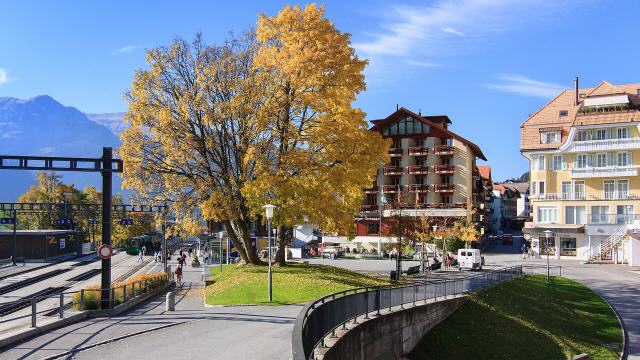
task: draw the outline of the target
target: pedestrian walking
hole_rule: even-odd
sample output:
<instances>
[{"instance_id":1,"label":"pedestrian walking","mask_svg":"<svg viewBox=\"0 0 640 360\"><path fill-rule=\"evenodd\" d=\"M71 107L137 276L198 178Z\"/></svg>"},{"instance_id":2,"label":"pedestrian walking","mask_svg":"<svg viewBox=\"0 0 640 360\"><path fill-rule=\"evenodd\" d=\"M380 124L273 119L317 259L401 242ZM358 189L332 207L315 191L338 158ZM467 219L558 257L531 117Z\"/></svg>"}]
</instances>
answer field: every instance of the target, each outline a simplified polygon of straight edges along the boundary
<instances>
[{"instance_id":1,"label":"pedestrian walking","mask_svg":"<svg viewBox=\"0 0 640 360\"><path fill-rule=\"evenodd\" d=\"M521 249L522 251L522 259L526 259L526 258L528 254L527 248L526 244L523 244Z\"/></svg>"},{"instance_id":2,"label":"pedestrian walking","mask_svg":"<svg viewBox=\"0 0 640 360\"><path fill-rule=\"evenodd\" d=\"M145 256L146 254L146 246L143 245L142 248L142 255Z\"/></svg>"},{"instance_id":3,"label":"pedestrian walking","mask_svg":"<svg viewBox=\"0 0 640 360\"><path fill-rule=\"evenodd\" d=\"M179 265L176 269L175 271L176 279L176 283L178 287L182 287L182 274L183 276L182 270L182 266Z\"/></svg>"},{"instance_id":4,"label":"pedestrian walking","mask_svg":"<svg viewBox=\"0 0 640 360\"><path fill-rule=\"evenodd\" d=\"M139 251L138 255L138 259L137 262L143 262L143 255L142 251Z\"/></svg>"},{"instance_id":5,"label":"pedestrian walking","mask_svg":"<svg viewBox=\"0 0 640 360\"><path fill-rule=\"evenodd\" d=\"M188 256L191 257L192 255L193 250L194 249L190 248L188 250Z\"/></svg>"}]
</instances>

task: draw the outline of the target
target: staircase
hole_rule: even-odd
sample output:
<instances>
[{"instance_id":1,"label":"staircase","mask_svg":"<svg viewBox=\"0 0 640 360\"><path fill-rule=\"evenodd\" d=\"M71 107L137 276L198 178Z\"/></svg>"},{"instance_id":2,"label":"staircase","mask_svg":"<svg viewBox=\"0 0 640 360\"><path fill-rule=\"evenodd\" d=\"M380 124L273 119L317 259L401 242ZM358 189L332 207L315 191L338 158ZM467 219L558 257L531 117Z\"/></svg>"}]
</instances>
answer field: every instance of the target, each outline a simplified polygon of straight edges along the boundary
<instances>
[{"instance_id":1,"label":"staircase","mask_svg":"<svg viewBox=\"0 0 640 360\"><path fill-rule=\"evenodd\" d=\"M627 233L627 229L626 225L625 225L618 228L607 238L601 242L599 250L587 260L587 263L595 263L603 258L607 258L613 249L617 248L625 238Z\"/></svg>"}]
</instances>

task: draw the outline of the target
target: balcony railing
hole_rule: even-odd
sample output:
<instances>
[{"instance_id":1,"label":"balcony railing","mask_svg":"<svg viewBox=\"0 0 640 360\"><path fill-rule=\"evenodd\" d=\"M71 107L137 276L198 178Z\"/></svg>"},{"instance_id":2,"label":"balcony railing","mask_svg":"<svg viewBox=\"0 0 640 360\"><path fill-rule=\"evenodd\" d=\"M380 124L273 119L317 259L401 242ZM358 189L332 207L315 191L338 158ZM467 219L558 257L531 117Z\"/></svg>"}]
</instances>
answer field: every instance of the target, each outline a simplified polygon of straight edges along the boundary
<instances>
[{"instance_id":1,"label":"balcony railing","mask_svg":"<svg viewBox=\"0 0 640 360\"><path fill-rule=\"evenodd\" d=\"M391 148L388 150L388 154L392 157L400 157L403 155L403 151L402 148Z\"/></svg>"},{"instance_id":2,"label":"balcony railing","mask_svg":"<svg viewBox=\"0 0 640 360\"><path fill-rule=\"evenodd\" d=\"M419 147L409 147L408 152L409 156L417 156L415 157L422 156L427 156L429 151L429 149L425 147L417 146Z\"/></svg>"},{"instance_id":3,"label":"balcony railing","mask_svg":"<svg viewBox=\"0 0 640 360\"><path fill-rule=\"evenodd\" d=\"M617 150L621 150L640 149L640 136L635 138L609 139L601 140L597 140L575 141L572 145L572 151L578 152L587 151L596 151Z\"/></svg>"},{"instance_id":4,"label":"balcony railing","mask_svg":"<svg viewBox=\"0 0 640 360\"><path fill-rule=\"evenodd\" d=\"M455 153L455 149L453 146L447 145L438 145L433 148L433 152L437 155L452 155Z\"/></svg>"},{"instance_id":5,"label":"balcony railing","mask_svg":"<svg viewBox=\"0 0 640 360\"><path fill-rule=\"evenodd\" d=\"M371 187L373 188L368 188L364 189L364 193L367 194L377 194L379 190L378 187Z\"/></svg>"},{"instance_id":6,"label":"balcony railing","mask_svg":"<svg viewBox=\"0 0 640 360\"><path fill-rule=\"evenodd\" d=\"M418 209L463 209L467 207L467 203L420 203L416 205Z\"/></svg>"},{"instance_id":7,"label":"balcony railing","mask_svg":"<svg viewBox=\"0 0 640 360\"><path fill-rule=\"evenodd\" d=\"M409 166L408 169L408 174L411 175L425 175L429 173L429 169L428 166Z\"/></svg>"},{"instance_id":8,"label":"balcony railing","mask_svg":"<svg viewBox=\"0 0 640 360\"><path fill-rule=\"evenodd\" d=\"M435 184L433 185L435 193L436 192L453 192L455 189L455 184Z\"/></svg>"},{"instance_id":9,"label":"balcony railing","mask_svg":"<svg viewBox=\"0 0 640 360\"><path fill-rule=\"evenodd\" d=\"M403 173L403 168L399 166L387 166L383 168L383 174L386 175L402 175Z\"/></svg>"},{"instance_id":10,"label":"balcony railing","mask_svg":"<svg viewBox=\"0 0 640 360\"><path fill-rule=\"evenodd\" d=\"M400 191L401 186L399 185L384 185L383 188L384 192L387 193L396 193Z\"/></svg>"},{"instance_id":11,"label":"balcony railing","mask_svg":"<svg viewBox=\"0 0 640 360\"><path fill-rule=\"evenodd\" d=\"M635 200L640 199L640 196L626 192L621 192L616 191L612 192L606 192L601 195L597 195L581 193L562 193L558 194L556 193L534 194L530 195L530 199L537 200L552 200L550 201L559 200Z\"/></svg>"},{"instance_id":12,"label":"balcony railing","mask_svg":"<svg viewBox=\"0 0 640 360\"><path fill-rule=\"evenodd\" d=\"M420 184L410 184L408 187L408 191L412 193L425 193L429 191L429 187L428 185Z\"/></svg>"},{"instance_id":13,"label":"balcony railing","mask_svg":"<svg viewBox=\"0 0 640 360\"><path fill-rule=\"evenodd\" d=\"M363 212L379 211L379 206L377 205L366 204L364 205L360 205L360 211Z\"/></svg>"},{"instance_id":14,"label":"balcony railing","mask_svg":"<svg viewBox=\"0 0 640 360\"><path fill-rule=\"evenodd\" d=\"M640 220L640 214L589 214L587 220L589 224L613 224L618 225L633 224Z\"/></svg>"},{"instance_id":15,"label":"balcony railing","mask_svg":"<svg viewBox=\"0 0 640 360\"><path fill-rule=\"evenodd\" d=\"M638 167L636 166L631 165L627 166L599 167L595 167L576 169L571 169L572 178L582 178L605 177L630 177L638 175Z\"/></svg>"},{"instance_id":16,"label":"balcony railing","mask_svg":"<svg viewBox=\"0 0 640 360\"><path fill-rule=\"evenodd\" d=\"M434 173L439 174L453 174L455 170L455 167L452 165L434 165L433 167Z\"/></svg>"}]
</instances>

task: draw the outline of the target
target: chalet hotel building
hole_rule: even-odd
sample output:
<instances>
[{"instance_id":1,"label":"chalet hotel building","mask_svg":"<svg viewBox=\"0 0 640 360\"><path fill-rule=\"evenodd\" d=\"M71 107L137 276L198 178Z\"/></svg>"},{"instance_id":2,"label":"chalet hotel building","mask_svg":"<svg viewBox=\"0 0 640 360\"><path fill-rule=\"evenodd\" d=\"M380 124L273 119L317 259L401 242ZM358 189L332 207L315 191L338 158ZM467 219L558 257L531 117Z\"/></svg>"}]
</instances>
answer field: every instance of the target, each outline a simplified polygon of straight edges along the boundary
<instances>
[{"instance_id":1,"label":"chalet hotel building","mask_svg":"<svg viewBox=\"0 0 640 360\"><path fill-rule=\"evenodd\" d=\"M476 165L476 158L486 160L485 156L476 144L449 130L450 120L446 115L422 116L404 108L400 108L385 119L373 120L371 131L377 131L385 138L393 139L389 149L390 161L379 168L376 180L371 187L364 190L366 196L360 208L360 214L356 218L356 237L348 242L345 237L323 235L323 244L328 245L333 243L352 248L361 248L378 251L382 243L396 241L384 236L385 224L385 217L398 213L398 206L403 208L402 214L408 216L444 216L452 218L465 218L480 223L485 220L488 209L487 202L491 188L490 179L482 179ZM396 199L403 199L399 203ZM383 230L381 235L380 224Z\"/></svg>"}]
</instances>

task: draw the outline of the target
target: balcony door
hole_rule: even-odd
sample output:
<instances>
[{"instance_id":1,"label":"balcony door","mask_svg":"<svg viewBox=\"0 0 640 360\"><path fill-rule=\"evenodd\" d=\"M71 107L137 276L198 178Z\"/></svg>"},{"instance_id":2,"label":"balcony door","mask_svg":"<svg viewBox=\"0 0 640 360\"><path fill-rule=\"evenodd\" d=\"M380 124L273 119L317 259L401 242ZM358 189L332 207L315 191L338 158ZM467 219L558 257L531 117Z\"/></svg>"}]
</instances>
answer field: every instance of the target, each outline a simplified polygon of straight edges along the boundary
<instances>
[{"instance_id":1,"label":"balcony door","mask_svg":"<svg viewBox=\"0 0 640 360\"><path fill-rule=\"evenodd\" d=\"M634 206L632 205L617 205L616 210L616 223L620 225L625 224L631 224L633 223L635 218L634 211Z\"/></svg>"},{"instance_id":2,"label":"balcony door","mask_svg":"<svg viewBox=\"0 0 640 360\"><path fill-rule=\"evenodd\" d=\"M591 209L591 223L600 224L604 224L609 223L609 206L605 205L606 206L592 206Z\"/></svg>"}]
</instances>

